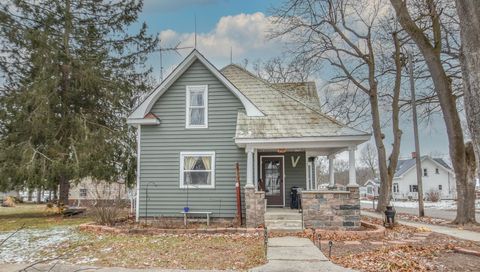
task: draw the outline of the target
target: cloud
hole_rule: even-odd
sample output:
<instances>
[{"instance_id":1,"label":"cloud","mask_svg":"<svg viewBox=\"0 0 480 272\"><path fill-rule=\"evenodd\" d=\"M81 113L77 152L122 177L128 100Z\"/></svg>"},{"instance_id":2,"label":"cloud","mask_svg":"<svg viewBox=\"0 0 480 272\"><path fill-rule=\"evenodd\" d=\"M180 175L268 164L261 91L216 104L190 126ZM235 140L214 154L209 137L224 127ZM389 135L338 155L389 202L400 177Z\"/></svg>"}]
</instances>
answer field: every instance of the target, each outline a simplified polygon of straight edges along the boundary
<instances>
[{"instance_id":1,"label":"cloud","mask_svg":"<svg viewBox=\"0 0 480 272\"><path fill-rule=\"evenodd\" d=\"M221 17L215 27L210 32L204 33L197 33L197 49L216 64L225 64L229 63L231 47L233 52L233 58L234 62L239 62L246 58L252 61L259 58L265 59L271 57L276 56L281 54L282 47L281 42L269 40L268 35L272 25L271 18L260 12L250 14L240 14ZM159 36L163 46L171 46L181 42L181 46L194 46L194 41L195 33L179 33L173 30L169 29L160 32ZM201 20L197 23L201 24Z\"/></svg>"}]
</instances>

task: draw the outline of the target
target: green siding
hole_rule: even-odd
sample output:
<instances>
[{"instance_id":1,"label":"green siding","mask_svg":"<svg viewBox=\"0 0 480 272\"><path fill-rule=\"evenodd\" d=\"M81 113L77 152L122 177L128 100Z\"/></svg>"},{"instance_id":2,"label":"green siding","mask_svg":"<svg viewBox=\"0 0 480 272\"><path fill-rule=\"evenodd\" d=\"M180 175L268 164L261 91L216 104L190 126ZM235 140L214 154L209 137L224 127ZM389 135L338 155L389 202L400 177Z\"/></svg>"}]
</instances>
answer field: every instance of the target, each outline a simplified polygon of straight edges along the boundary
<instances>
[{"instance_id":1,"label":"green siding","mask_svg":"<svg viewBox=\"0 0 480 272\"><path fill-rule=\"evenodd\" d=\"M285 173L285 206L290 207L290 193L291 187L296 186L305 189L306 185L306 158L305 152L288 152L280 154L275 152L258 152L258 174L260 179L260 168L259 168L261 164L260 157L268 155L284 155ZM301 156L299 160L294 168L292 162L292 157L297 158L297 156Z\"/></svg>"},{"instance_id":2,"label":"green siding","mask_svg":"<svg viewBox=\"0 0 480 272\"><path fill-rule=\"evenodd\" d=\"M239 109L243 109L243 105L201 62L196 61L158 100L152 109L153 113L159 117L161 123L157 126L141 126L140 184L140 195L139 216L145 218L147 201L146 192L148 183L148 216L180 216L179 212L187 205L187 189L179 188L180 152L197 151L214 151L216 156L215 189L188 188L188 205L192 211L212 211L214 217L234 217L236 209L235 180L235 163L240 162L242 189L245 184L246 168L246 155L244 150L237 147L234 142L237 113ZM208 85L208 128L200 129L185 129L185 123L186 85Z\"/></svg>"}]
</instances>

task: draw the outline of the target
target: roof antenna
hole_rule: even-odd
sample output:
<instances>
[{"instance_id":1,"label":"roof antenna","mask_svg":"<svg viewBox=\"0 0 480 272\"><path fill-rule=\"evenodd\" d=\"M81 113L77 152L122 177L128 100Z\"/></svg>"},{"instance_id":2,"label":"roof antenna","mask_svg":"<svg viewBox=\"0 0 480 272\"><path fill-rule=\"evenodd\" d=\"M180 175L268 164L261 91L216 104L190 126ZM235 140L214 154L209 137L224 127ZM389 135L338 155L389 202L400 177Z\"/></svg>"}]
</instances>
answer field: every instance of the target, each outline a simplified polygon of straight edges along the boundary
<instances>
[{"instance_id":1,"label":"roof antenna","mask_svg":"<svg viewBox=\"0 0 480 272\"><path fill-rule=\"evenodd\" d=\"M197 45L197 27L196 18L196 14L194 14L194 49L196 49Z\"/></svg>"}]
</instances>

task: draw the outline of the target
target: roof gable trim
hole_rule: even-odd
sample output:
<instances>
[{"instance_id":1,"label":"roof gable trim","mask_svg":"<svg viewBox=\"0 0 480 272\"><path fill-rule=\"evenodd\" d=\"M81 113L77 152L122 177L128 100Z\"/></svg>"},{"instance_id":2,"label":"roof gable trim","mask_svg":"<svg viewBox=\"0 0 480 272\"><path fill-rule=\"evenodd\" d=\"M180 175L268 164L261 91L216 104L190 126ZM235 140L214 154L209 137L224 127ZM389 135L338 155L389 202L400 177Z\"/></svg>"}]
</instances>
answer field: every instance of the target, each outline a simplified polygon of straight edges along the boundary
<instances>
[{"instance_id":1,"label":"roof gable trim","mask_svg":"<svg viewBox=\"0 0 480 272\"><path fill-rule=\"evenodd\" d=\"M264 116L263 112L255 105L242 93L224 76L201 54L195 49L174 69L174 71L169 74L167 78L156 88L147 97L128 117L129 123L133 123L137 120L143 119L150 111L155 103L176 80L192 65L195 60L199 60L202 64L206 66L209 71L219 80L240 100L244 107L248 116Z\"/></svg>"}]
</instances>

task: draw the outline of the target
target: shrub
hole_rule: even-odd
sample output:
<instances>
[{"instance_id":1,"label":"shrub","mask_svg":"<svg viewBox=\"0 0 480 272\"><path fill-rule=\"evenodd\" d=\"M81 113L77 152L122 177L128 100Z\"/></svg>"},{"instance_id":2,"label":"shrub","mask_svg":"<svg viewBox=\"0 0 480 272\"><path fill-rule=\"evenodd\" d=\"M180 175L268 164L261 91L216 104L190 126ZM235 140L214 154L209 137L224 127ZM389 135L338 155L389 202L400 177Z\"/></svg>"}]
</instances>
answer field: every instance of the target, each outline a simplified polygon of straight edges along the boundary
<instances>
[{"instance_id":1,"label":"shrub","mask_svg":"<svg viewBox=\"0 0 480 272\"><path fill-rule=\"evenodd\" d=\"M426 193L426 199L429 201L433 202L437 202L441 199L441 195L440 191L432 189L430 191Z\"/></svg>"},{"instance_id":2,"label":"shrub","mask_svg":"<svg viewBox=\"0 0 480 272\"><path fill-rule=\"evenodd\" d=\"M7 196L5 200L3 202L3 206L8 207L14 207L16 206L16 202L14 197L12 196Z\"/></svg>"},{"instance_id":3,"label":"shrub","mask_svg":"<svg viewBox=\"0 0 480 272\"><path fill-rule=\"evenodd\" d=\"M121 206L121 201L119 200L98 199L92 209L94 219L96 223L103 225L111 226L115 224L120 218L122 209Z\"/></svg>"}]
</instances>

